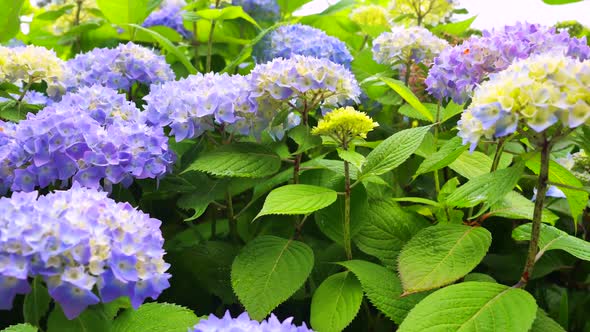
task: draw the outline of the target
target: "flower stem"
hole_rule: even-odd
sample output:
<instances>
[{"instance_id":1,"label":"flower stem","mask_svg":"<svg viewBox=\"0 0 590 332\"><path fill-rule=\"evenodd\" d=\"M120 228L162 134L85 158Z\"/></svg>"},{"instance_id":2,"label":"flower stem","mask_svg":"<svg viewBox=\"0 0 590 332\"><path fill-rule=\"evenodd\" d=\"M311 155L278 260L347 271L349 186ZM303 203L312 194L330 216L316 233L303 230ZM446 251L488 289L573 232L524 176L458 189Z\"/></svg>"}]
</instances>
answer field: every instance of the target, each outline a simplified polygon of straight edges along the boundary
<instances>
[{"instance_id":1,"label":"flower stem","mask_svg":"<svg viewBox=\"0 0 590 332\"><path fill-rule=\"evenodd\" d=\"M227 209L227 213L230 235L231 239L236 243L239 242L239 239L237 227L237 220L235 219L233 207L233 202L230 190L228 189L227 194L226 192Z\"/></svg>"},{"instance_id":2,"label":"flower stem","mask_svg":"<svg viewBox=\"0 0 590 332\"><path fill-rule=\"evenodd\" d=\"M548 186L548 180L550 156L552 146L550 141L544 138L541 148L541 162L537 188L537 197L535 203L533 216L531 236L526 263L525 264L523 272L519 281L514 287L522 288L526 286L531 276L536 260L536 256L539 250L538 246L544 202Z\"/></svg>"},{"instance_id":3,"label":"flower stem","mask_svg":"<svg viewBox=\"0 0 590 332\"><path fill-rule=\"evenodd\" d=\"M297 154L294 161L294 166L293 181L294 185L299 183L299 176L301 165L302 155L304 154L301 153ZM302 124L306 126L307 128L308 124L308 106L307 101L305 101L304 106L304 108L302 112Z\"/></svg>"},{"instance_id":4,"label":"flower stem","mask_svg":"<svg viewBox=\"0 0 590 332\"><path fill-rule=\"evenodd\" d=\"M211 23L209 35L208 40L207 49L206 68L206 72L210 72L211 70L211 63L212 53L213 39L216 22L215 20L212 20ZM218 8L220 4L220 0L216 0L215 4L215 8Z\"/></svg>"},{"instance_id":5,"label":"flower stem","mask_svg":"<svg viewBox=\"0 0 590 332\"><path fill-rule=\"evenodd\" d=\"M81 13L83 0L76 0L76 11L74 20L73 24L74 28L80 24L80 15ZM74 47L75 53L79 53L81 49L81 36L79 33L76 38L74 43Z\"/></svg>"},{"instance_id":6,"label":"flower stem","mask_svg":"<svg viewBox=\"0 0 590 332\"><path fill-rule=\"evenodd\" d=\"M409 58L405 65L405 70L406 68L404 80L405 85L409 88L410 73L411 73L412 60L413 59Z\"/></svg>"},{"instance_id":7,"label":"flower stem","mask_svg":"<svg viewBox=\"0 0 590 332\"><path fill-rule=\"evenodd\" d=\"M346 254L347 259L350 260L352 259L351 234L350 230L351 208L351 192L350 171L350 167L348 162L344 161L345 190L344 213L343 236L344 243L344 247ZM344 139L343 144L343 149L348 151L348 143L346 139Z\"/></svg>"},{"instance_id":8,"label":"flower stem","mask_svg":"<svg viewBox=\"0 0 590 332\"><path fill-rule=\"evenodd\" d=\"M493 172L497 170L499 163L501 159L501 156L503 152L504 144L506 140L504 139L499 139L496 149L490 172Z\"/></svg>"}]
</instances>

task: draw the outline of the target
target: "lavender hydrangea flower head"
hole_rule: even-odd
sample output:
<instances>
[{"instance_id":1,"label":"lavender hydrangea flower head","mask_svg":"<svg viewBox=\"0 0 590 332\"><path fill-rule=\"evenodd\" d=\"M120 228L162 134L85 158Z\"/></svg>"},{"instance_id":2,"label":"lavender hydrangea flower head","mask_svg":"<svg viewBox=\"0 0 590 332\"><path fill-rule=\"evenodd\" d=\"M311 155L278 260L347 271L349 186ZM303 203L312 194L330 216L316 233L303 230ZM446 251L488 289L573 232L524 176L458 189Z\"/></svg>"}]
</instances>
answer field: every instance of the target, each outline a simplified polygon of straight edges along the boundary
<instances>
[{"instance_id":1,"label":"lavender hydrangea flower head","mask_svg":"<svg viewBox=\"0 0 590 332\"><path fill-rule=\"evenodd\" d=\"M230 313L227 310L225 314L221 319L213 315L209 315L207 319L200 320L198 324L188 331L191 332L214 332L221 331L244 332L312 332L314 331L308 328L304 322L301 326L297 326L292 323L293 318L287 318L282 322L273 314L266 320L259 322L250 319L249 315L245 312L241 314L236 318L232 318Z\"/></svg>"},{"instance_id":2,"label":"lavender hydrangea flower head","mask_svg":"<svg viewBox=\"0 0 590 332\"><path fill-rule=\"evenodd\" d=\"M473 151L481 137L489 138L506 136L516 131L522 124L538 133L546 130L554 125L566 128L575 128L590 121L590 61L586 60L582 62L559 53L555 54L549 53L534 56L514 63L503 71L490 75L489 81L484 82L476 89L470 106L462 115L461 119L458 123L459 131L458 135L463 138L463 144L470 143Z\"/></svg>"},{"instance_id":3,"label":"lavender hydrangea flower head","mask_svg":"<svg viewBox=\"0 0 590 332\"><path fill-rule=\"evenodd\" d=\"M190 39L193 34L184 27L182 13L183 13L182 8L187 4L183 1L163 1L161 7L153 12L147 17L142 26L146 27L159 26L165 26L174 30L186 39Z\"/></svg>"},{"instance_id":4,"label":"lavender hydrangea flower head","mask_svg":"<svg viewBox=\"0 0 590 332\"><path fill-rule=\"evenodd\" d=\"M437 55L447 47L448 43L444 40L437 37L428 30L422 27L394 27L390 32L386 32L380 35L374 40L372 50L374 59L377 63L390 65L397 69L405 68L405 63L411 60L414 63L429 63Z\"/></svg>"},{"instance_id":5,"label":"lavender hydrangea flower head","mask_svg":"<svg viewBox=\"0 0 590 332\"><path fill-rule=\"evenodd\" d=\"M67 96L62 102L54 104L18 123L13 130L12 136L16 146L10 154L9 163L3 164L0 183L14 191L31 191L38 187L43 188L51 184L60 183L65 186L71 179L86 187L95 188L103 185L107 188L112 184L121 183L128 186L135 178L160 178L171 170L175 155L168 149L168 141L161 127L148 126L140 112L121 95L117 96L115 92L109 93L105 87L81 89L80 94Z\"/></svg>"},{"instance_id":6,"label":"lavender hydrangea flower head","mask_svg":"<svg viewBox=\"0 0 590 332\"><path fill-rule=\"evenodd\" d=\"M235 6L242 6L243 9L257 21L273 21L277 20L280 16L280 8L276 0L232 0L231 3Z\"/></svg>"},{"instance_id":7,"label":"lavender hydrangea flower head","mask_svg":"<svg viewBox=\"0 0 590 332\"><path fill-rule=\"evenodd\" d=\"M239 75L217 74L210 73L193 75L178 81L173 81L160 85L153 85L149 94L143 98L147 101L146 116L149 124L162 127L170 125L172 135L179 141L200 136L203 132L213 129L215 125L223 125L225 130L238 134L247 135L268 124L269 119L265 119L263 115L259 114L256 99L252 96L248 77Z\"/></svg>"},{"instance_id":8,"label":"lavender hydrangea flower head","mask_svg":"<svg viewBox=\"0 0 590 332\"><path fill-rule=\"evenodd\" d=\"M30 289L28 278L40 277L45 281L50 295L62 308L67 318L74 319L89 306L101 302L108 302L123 296L129 296L133 308L138 308L146 298L156 299L163 290L169 287L167 270L169 266L164 260L163 239L159 227L161 222L137 210L127 203L118 203L107 197L107 193L75 186L71 190L54 192L37 198L37 192L27 193L14 193L11 198L0 198L0 208L3 212L0 216L0 309L10 309L15 295L28 293Z\"/></svg>"},{"instance_id":9,"label":"lavender hydrangea flower head","mask_svg":"<svg viewBox=\"0 0 590 332\"><path fill-rule=\"evenodd\" d=\"M87 53L79 54L73 59L69 60L67 64L72 71L73 80L72 84L74 87L85 86L90 86L98 84L114 89L127 91L136 83L147 85L173 80L175 76L171 68L166 62L163 56L157 54L152 50L129 42L112 49L104 48L97 48Z\"/></svg>"},{"instance_id":10,"label":"lavender hydrangea flower head","mask_svg":"<svg viewBox=\"0 0 590 332\"><path fill-rule=\"evenodd\" d=\"M11 122L5 122L0 120L0 195L4 195L10 188L14 179L14 170L23 163L22 162L26 157L23 149L16 139L16 124Z\"/></svg>"},{"instance_id":11,"label":"lavender hydrangea flower head","mask_svg":"<svg viewBox=\"0 0 590 332\"><path fill-rule=\"evenodd\" d=\"M572 38L564 31L559 33L553 28L543 26L536 24L518 23L514 25L483 32L483 36L474 36L459 45L446 49L435 59L426 81L428 92L438 99L450 98L457 103L462 104L471 96L476 85L482 82L491 74L505 69L515 60L527 58L532 55L550 52L558 52L583 60L590 58L590 48L587 44L585 38Z\"/></svg>"},{"instance_id":12,"label":"lavender hydrangea flower head","mask_svg":"<svg viewBox=\"0 0 590 332\"><path fill-rule=\"evenodd\" d=\"M254 96L275 104L272 108L276 110L276 104L292 101L296 103L309 102L309 105L316 106L320 103L327 105L333 105L342 104L348 100L357 101L361 91L355 78L350 71L341 65L332 62L326 59L322 59L306 56L296 55L289 59L277 58L269 62L257 65L251 72Z\"/></svg>"},{"instance_id":13,"label":"lavender hydrangea flower head","mask_svg":"<svg viewBox=\"0 0 590 332\"><path fill-rule=\"evenodd\" d=\"M29 45L30 46L4 47L0 46L0 82L8 82L20 86L32 83L46 82L48 87L46 92L49 96L54 97L59 95L65 91L65 82L68 75L68 70L65 62L57 57L54 51L42 47Z\"/></svg>"},{"instance_id":14,"label":"lavender hydrangea flower head","mask_svg":"<svg viewBox=\"0 0 590 332\"><path fill-rule=\"evenodd\" d=\"M266 62L279 57L286 58L290 58L294 55L301 55L327 59L335 63L337 63L349 68L353 58L345 44L337 38L328 35L323 31L313 27L300 24L293 24L291 25L281 26L269 34L261 44L263 49L256 53L262 53L258 62Z\"/></svg>"}]
</instances>

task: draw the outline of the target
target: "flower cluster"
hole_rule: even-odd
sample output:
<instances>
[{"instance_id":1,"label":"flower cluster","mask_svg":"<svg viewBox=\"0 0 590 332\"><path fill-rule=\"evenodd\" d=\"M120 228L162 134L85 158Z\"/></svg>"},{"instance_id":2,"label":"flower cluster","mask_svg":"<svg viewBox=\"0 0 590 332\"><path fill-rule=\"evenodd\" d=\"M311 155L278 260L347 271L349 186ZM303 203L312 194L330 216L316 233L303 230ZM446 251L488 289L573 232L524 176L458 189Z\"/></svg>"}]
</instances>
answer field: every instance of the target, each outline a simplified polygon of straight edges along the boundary
<instances>
[{"instance_id":1,"label":"flower cluster","mask_svg":"<svg viewBox=\"0 0 590 332\"><path fill-rule=\"evenodd\" d=\"M506 69L515 60L527 58L532 55L548 52L559 52L583 60L590 58L590 48L586 43L585 38L572 38L565 32L557 33L554 29L535 24L519 23L498 30L484 31L482 37L472 37L461 44L445 50L436 58L426 81L428 92L439 99L450 98L457 103L461 104L469 98L477 85L487 78L489 74Z\"/></svg>"},{"instance_id":2,"label":"flower cluster","mask_svg":"<svg viewBox=\"0 0 590 332\"><path fill-rule=\"evenodd\" d=\"M243 9L257 21L273 21L277 20L280 16L280 8L276 0L232 0L231 3L236 6L242 6Z\"/></svg>"},{"instance_id":3,"label":"flower cluster","mask_svg":"<svg viewBox=\"0 0 590 332\"><path fill-rule=\"evenodd\" d=\"M40 277L45 281L50 295L63 309L67 318L73 319L88 307L101 301L106 303L123 296L129 297L134 308L138 308L146 298L156 299L163 290L169 287L167 270L169 266L163 259L165 253L162 247L164 241L159 228L161 222L135 209L127 203L118 203L108 198L106 193L75 186L71 190L54 192L37 198L37 193L14 193L11 198L0 198L0 305L0 309L11 309L15 294L24 294L30 291L28 278ZM94 293L97 288L100 298Z\"/></svg>"},{"instance_id":4,"label":"flower cluster","mask_svg":"<svg viewBox=\"0 0 590 332\"><path fill-rule=\"evenodd\" d=\"M183 1L179 3L174 1L164 1L161 7L150 14L146 19L143 24L144 27L161 26L166 26L178 32L182 36L187 39L192 38L192 33L184 27L182 13L182 8L186 5Z\"/></svg>"},{"instance_id":5,"label":"flower cluster","mask_svg":"<svg viewBox=\"0 0 590 332\"><path fill-rule=\"evenodd\" d=\"M319 58L328 59L333 62L337 63L349 68L353 59L352 56L344 43L335 37L329 36L323 31L313 27L300 24L293 24L291 25L281 26L269 34L262 43L262 51L256 52L262 54L258 62L265 62L279 57L286 58L290 58L295 55L301 55Z\"/></svg>"},{"instance_id":6,"label":"flower cluster","mask_svg":"<svg viewBox=\"0 0 590 332\"><path fill-rule=\"evenodd\" d=\"M472 151L482 136L489 138L506 136L516 131L521 121L535 132L541 132L558 123L566 128L574 128L588 122L590 118L590 61L581 62L561 54L540 54L514 63L502 72L490 75L489 81L483 82L475 91L471 105L463 114L458 124L459 136L463 138L463 144L470 143Z\"/></svg>"},{"instance_id":7,"label":"flower cluster","mask_svg":"<svg viewBox=\"0 0 590 332\"><path fill-rule=\"evenodd\" d=\"M350 19L362 28L365 27L376 27L389 26L390 16L387 10L381 6L375 5L363 5L354 9L350 14Z\"/></svg>"},{"instance_id":8,"label":"flower cluster","mask_svg":"<svg viewBox=\"0 0 590 332\"><path fill-rule=\"evenodd\" d=\"M437 55L447 47L448 43L444 40L437 37L428 30L422 27L394 27L390 32L386 32L378 36L374 41L372 50L375 61L382 64L387 64L399 69L404 68L406 62L411 61L414 63L428 63Z\"/></svg>"},{"instance_id":9,"label":"flower cluster","mask_svg":"<svg viewBox=\"0 0 590 332\"><path fill-rule=\"evenodd\" d=\"M87 53L80 54L67 62L68 67L72 70L73 80L73 87L90 86L97 84L119 90L129 90L135 82L147 85L155 83L160 83L175 79L175 76L171 68L166 62L163 56L155 54L153 50L131 43L122 44L117 47L112 49L104 48L97 48Z\"/></svg>"},{"instance_id":10,"label":"flower cluster","mask_svg":"<svg viewBox=\"0 0 590 332\"><path fill-rule=\"evenodd\" d=\"M199 136L205 131L213 129L215 124L222 125L226 131L245 135L263 130L270 118L258 111L256 99L251 95L249 78L239 75L217 74L210 73L193 75L178 81L173 81L160 85L153 85L149 94L143 98L147 101L146 114L148 124L160 126L170 126L172 135L179 141Z\"/></svg>"},{"instance_id":11,"label":"flower cluster","mask_svg":"<svg viewBox=\"0 0 590 332\"><path fill-rule=\"evenodd\" d=\"M13 128L4 129L5 133L14 143L6 153L9 157L0 164L0 193L10 189L14 191L31 191L38 187L42 188L59 181L65 185L70 178L86 187L95 188L101 185L103 178L105 187L115 183L130 184L134 178L160 178L170 171L174 160L174 155L168 148L168 142L162 128L148 126L140 112L121 95L104 87L82 88L79 93L68 95L60 102L47 107L37 114L29 116Z\"/></svg>"},{"instance_id":12,"label":"flower cluster","mask_svg":"<svg viewBox=\"0 0 590 332\"><path fill-rule=\"evenodd\" d=\"M4 47L0 46L0 82L8 82L20 86L34 83L47 82L47 94L52 97L58 95L64 91L64 82L67 76L66 63L62 60L58 58L54 51L41 47L28 45L30 46Z\"/></svg>"},{"instance_id":13,"label":"flower cluster","mask_svg":"<svg viewBox=\"0 0 590 332\"><path fill-rule=\"evenodd\" d=\"M374 122L369 116L362 112L357 111L352 107L348 106L343 108L336 109L324 115L324 118L319 121L317 126L312 129L312 134L317 135L321 135L334 137L337 141L344 142L357 137L366 138L367 133L371 131L378 126L378 123Z\"/></svg>"},{"instance_id":14,"label":"flower cluster","mask_svg":"<svg viewBox=\"0 0 590 332\"><path fill-rule=\"evenodd\" d=\"M295 55L289 59L277 58L269 62L257 65L251 72L253 88L252 95L266 102L283 102L295 100L295 102L307 101L312 104L323 101L327 105L335 105L351 99L357 101L361 91L356 80L350 71L341 65L332 62L328 60L305 56Z\"/></svg>"},{"instance_id":15,"label":"flower cluster","mask_svg":"<svg viewBox=\"0 0 590 332\"><path fill-rule=\"evenodd\" d=\"M421 25L424 24L431 25L438 24L446 18L450 16L451 13L456 6L457 2L456 0L394 0L392 3L392 7L393 11L396 16L407 16L406 22L410 21L413 24Z\"/></svg>"},{"instance_id":16,"label":"flower cluster","mask_svg":"<svg viewBox=\"0 0 590 332\"><path fill-rule=\"evenodd\" d=\"M83 24L93 22L93 21L98 23L101 19L99 15L97 15L98 6L95 0L62 0L48 5L45 9L48 11L57 11L62 10L66 6L70 6L71 8L67 10L50 24L46 24L44 28L57 35L62 35L70 31L74 27L74 23L77 19L78 24ZM80 1L80 13L77 12L78 1Z\"/></svg>"},{"instance_id":17,"label":"flower cluster","mask_svg":"<svg viewBox=\"0 0 590 332\"><path fill-rule=\"evenodd\" d=\"M22 100L23 101L28 104L37 105L48 105L54 102L44 94L37 91L31 90L26 91ZM16 100L21 96L18 94L10 93L13 99L6 98L4 97L0 97L0 102L4 102L12 100Z\"/></svg>"},{"instance_id":18,"label":"flower cluster","mask_svg":"<svg viewBox=\"0 0 590 332\"><path fill-rule=\"evenodd\" d=\"M227 310L225 314L221 319L213 315L209 315L207 319L200 320L198 324L193 327L193 329L189 329L190 332L212 332L221 331L244 332L313 332L313 330L309 329L304 322L300 327L292 323L293 318L291 317L286 319L282 322L273 314L266 320L260 322L250 319L249 315L245 312L240 315L236 318L232 318L230 313Z\"/></svg>"}]
</instances>

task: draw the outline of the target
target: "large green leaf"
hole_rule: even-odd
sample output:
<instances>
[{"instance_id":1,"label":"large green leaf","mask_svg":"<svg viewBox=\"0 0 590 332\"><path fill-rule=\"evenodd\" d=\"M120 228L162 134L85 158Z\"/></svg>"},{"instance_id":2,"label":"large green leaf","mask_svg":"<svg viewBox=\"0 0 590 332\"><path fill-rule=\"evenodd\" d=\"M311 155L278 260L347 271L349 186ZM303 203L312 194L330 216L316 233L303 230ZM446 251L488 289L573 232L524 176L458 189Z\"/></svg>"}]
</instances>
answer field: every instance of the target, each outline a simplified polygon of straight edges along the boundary
<instances>
[{"instance_id":1,"label":"large green leaf","mask_svg":"<svg viewBox=\"0 0 590 332\"><path fill-rule=\"evenodd\" d=\"M581 216L588 202L589 196L588 192L563 187L559 187L565 195L575 222L577 223L579 216ZM549 181L560 184L577 187L582 187L582 183L566 168L554 161L550 161L549 170ZM526 166L536 174L538 175L540 171L540 155L538 154L526 162Z\"/></svg>"},{"instance_id":2,"label":"large green leaf","mask_svg":"<svg viewBox=\"0 0 590 332\"><path fill-rule=\"evenodd\" d=\"M5 329L1 330L0 332L37 332L38 330L37 328L29 324L17 324L19 325L14 325L10 326Z\"/></svg>"},{"instance_id":3,"label":"large green leaf","mask_svg":"<svg viewBox=\"0 0 590 332\"><path fill-rule=\"evenodd\" d=\"M257 238L248 243L234 261L231 273L232 285L237 296L252 318L259 320L264 318L275 308L295 293L303 284L310 274L314 264L314 257L312 249L304 243L268 235L264 235Z\"/></svg>"},{"instance_id":4,"label":"large green leaf","mask_svg":"<svg viewBox=\"0 0 590 332\"><path fill-rule=\"evenodd\" d=\"M312 0L277 0L277 4L279 5L281 12L284 16L290 14L305 4L311 1Z\"/></svg>"},{"instance_id":5,"label":"large green leaf","mask_svg":"<svg viewBox=\"0 0 590 332\"><path fill-rule=\"evenodd\" d=\"M441 224L420 230L403 248L398 259L398 268L405 293L412 293L437 288L451 283L466 275L478 265L485 255L491 243L492 238L490 232L481 227L473 227L457 224Z\"/></svg>"},{"instance_id":6,"label":"large green leaf","mask_svg":"<svg viewBox=\"0 0 590 332\"><path fill-rule=\"evenodd\" d=\"M0 0L0 42L8 41L12 38L19 32L20 28L20 17L19 15L24 2L24 0Z\"/></svg>"},{"instance_id":7,"label":"large green leaf","mask_svg":"<svg viewBox=\"0 0 590 332\"><path fill-rule=\"evenodd\" d=\"M257 22L249 15L245 12L241 6L229 6L222 8L210 8L199 10L193 13L189 12L184 14L184 19L190 21L196 21L202 19L212 21L216 21L231 20L239 18L243 19L248 22L257 27L260 28Z\"/></svg>"},{"instance_id":8,"label":"large green leaf","mask_svg":"<svg viewBox=\"0 0 590 332\"><path fill-rule=\"evenodd\" d=\"M573 3L580 2L584 0L543 0L546 4L553 5L561 5Z\"/></svg>"},{"instance_id":9,"label":"large green leaf","mask_svg":"<svg viewBox=\"0 0 590 332\"><path fill-rule=\"evenodd\" d=\"M48 312L51 299L48 293L47 289L43 284L41 278L35 278L32 283L31 292L26 295L23 307L23 311L25 322L35 326L39 326L39 322L46 314Z\"/></svg>"},{"instance_id":10,"label":"large green leaf","mask_svg":"<svg viewBox=\"0 0 590 332\"><path fill-rule=\"evenodd\" d=\"M398 329L399 332L446 331L476 332L480 331L493 332L520 332L527 331L532 325L536 315L537 307L535 300L530 294L523 290L489 282L466 282L444 288L433 293L416 305Z\"/></svg>"},{"instance_id":11,"label":"large green leaf","mask_svg":"<svg viewBox=\"0 0 590 332\"><path fill-rule=\"evenodd\" d=\"M431 111L426 108L409 88L401 81L393 79L386 77L381 77L380 80L384 82L392 89L397 93L409 104L425 118L431 122L435 122L435 119Z\"/></svg>"},{"instance_id":12,"label":"large green leaf","mask_svg":"<svg viewBox=\"0 0 590 332\"><path fill-rule=\"evenodd\" d=\"M501 169L494 172L478 176L470 180L452 193L446 199L447 206L462 207L472 207L483 202L487 204L492 205L499 201L515 187L524 170L524 166L517 165L513 167L505 169Z\"/></svg>"},{"instance_id":13,"label":"large green leaf","mask_svg":"<svg viewBox=\"0 0 590 332\"><path fill-rule=\"evenodd\" d=\"M465 151L453 162L448 166L453 170L469 180L478 176L486 174L490 172L492 164L492 159L483 153L476 151L473 152ZM512 157L508 154L502 154L498 168L499 170L506 167L511 163Z\"/></svg>"},{"instance_id":14,"label":"large green leaf","mask_svg":"<svg viewBox=\"0 0 590 332\"><path fill-rule=\"evenodd\" d=\"M191 171L202 171L216 176L237 177L245 177L258 178L268 176L274 174L280 169L281 163L280 157L271 150L264 146L252 143L235 143L228 145L224 145L217 149L200 155L184 172Z\"/></svg>"},{"instance_id":15,"label":"large green leaf","mask_svg":"<svg viewBox=\"0 0 590 332\"><path fill-rule=\"evenodd\" d=\"M461 36L463 34L470 28L472 23L478 17L474 16L462 21L449 23L445 24L440 24L434 27L432 30L433 33L445 33L457 36Z\"/></svg>"},{"instance_id":16,"label":"large green leaf","mask_svg":"<svg viewBox=\"0 0 590 332\"><path fill-rule=\"evenodd\" d=\"M262 209L257 216L257 218L266 215L276 214L281 215L285 215L308 214L329 206L335 202L337 198L337 192L331 189L318 186L299 184L293 184L277 188L270 192L265 201Z\"/></svg>"},{"instance_id":17,"label":"large green leaf","mask_svg":"<svg viewBox=\"0 0 590 332\"><path fill-rule=\"evenodd\" d=\"M404 130L396 133L385 140L381 143L372 151L367 155L365 164L363 168L363 176L372 175L380 175L396 168L409 158L419 147L424 137L430 128L430 126L425 126Z\"/></svg>"},{"instance_id":18,"label":"large green leaf","mask_svg":"<svg viewBox=\"0 0 590 332\"><path fill-rule=\"evenodd\" d=\"M159 4L163 0L96 0L97 5L105 17L112 23L120 25L123 24L141 24L148 16Z\"/></svg>"},{"instance_id":19,"label":"large green leaf","mask_svg":"<svg viewBox=\"0 0 590 332\"><path fill-rule=\"evenodd\" d=\"M467 146L462 144L462 139L459 137L454 137L443 145L438 151L428 156L420 165L414 176L415 177L425 173L432 172L447 166L458 158L463 152L467 150Z\"/></svg>"},{"instance_id":20,"label":"large green leaf","mask_svg":"<svg viewBox=\"0 0 590 332\"><path fill-rule=\"evenodd\" d=\"M185 332L192 327L198 322L197 316L190 310L184 307L172 304L164 303L146 303L137 310L131 309L127 310L117 317L113 324L112 328L109 332L135 332L139 331L150 332Z\"/></svg>"},{"instance_id":21,"label":"large green leaf","mask_svg":"<svg viewBox=\"0 0 590 332\"><path fill-rule=\"evenodd\" d=\"M427 221L418 215L405 211L396 203L392 200L383 200L381 201L371 201L365 213L364 219L357 234L353 239L358 248L362 251L379 259L387 266L393 269L397 268L396 259L404 244L423 228L429 225Z\"/></svg>"},{"instance_id":22,"label":"large green leaf","mask_svg":"<svg viewBox=\"0 0 590 332\"><path fill-rule=\"evenodd\" d=\"M352 322L361 306L363 295L361 285L355 276L349 272L342 272L331 276L323 281L314 293L311 304L311 316L310 321L314 330L320 332L337 332L341 331Z\"/></svg>"},{"instance_id":23,"label":"large green leaf","mask_svg":"<svg viewBox=\"0 0 590 332\"><path fill-rule=\"evenodd\" d=\"M486 215L488 217L494 216L512 219L520 219L533 220L534 202L514 191L512 191L505 195L503 199L494 204ZM546 223L553 224L560 218L549 210L545 209L542 216L542 221Z\"/></svg>"},{"instance_id":24,"label":"large green leaf","mask_svg":"<svg viewBox=\"0 0 590 332\"><path fill-rule=\"evenodd\" d=\"M536 318L529 332L565 332L565 329L558 323L547 315L543 310L539 308L537 312Z\"/></svg>"},{"instance_id":25,"label":"large green leaf","mask_svg":"<svg viewBox=\"0 0 590 332\"><path fill-rule=\"evenodd\" d=\"M540 257L545 252L549 250L563 250L580 259L590 261L590 243L584 240L568 234L552 226L541 224L541 230L539 240L539 252L537 256ZM522 225L513 230L512 235L515 240L524 241L530 241L532 225L530 222L526 224Z\"/></svg>"},{"instance_id":26,"label":"large green leaf","mask_svg":"<svg viewBox=\"0 0 590 332\"><path fill-rule=\"evenodd\" d=\"M371 262L360 260L351 260L339 263L339 264L347 268L358 278L361 283L362 288L368 298L374 306L397 324L400 324L405 318L410 310L422 299L426 296L426 293L414 294L404 297L400 297L402 293L402 288L401 283L397 275L393 272L384 267Z\"/></svg>"},{"instance_id":27,"label":"large green leaf","mask_svg":"<svg viewBox=\"0 0 590 332\"><path fill-rule=\"evenodd\" d=\"M78 332L82 331L89 332L99 332L110 331L112 323L107 313L101 305L98 305L88 308L77 317L71 320L67 319L59 305L57 305L49 315L47 325L47 332Z\"/></svg>"}]
</instances>

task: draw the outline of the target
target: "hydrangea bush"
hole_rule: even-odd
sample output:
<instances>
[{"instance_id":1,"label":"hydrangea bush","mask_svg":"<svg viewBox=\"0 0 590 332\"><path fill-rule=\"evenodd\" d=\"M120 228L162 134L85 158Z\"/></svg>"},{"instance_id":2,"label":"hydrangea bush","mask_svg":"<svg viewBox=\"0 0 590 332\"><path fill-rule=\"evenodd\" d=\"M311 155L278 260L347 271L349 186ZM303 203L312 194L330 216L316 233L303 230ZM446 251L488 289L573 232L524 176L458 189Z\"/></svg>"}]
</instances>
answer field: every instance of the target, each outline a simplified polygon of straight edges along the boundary
<instances>
[{"instance_id":1,"label":"hydrangea bush","mask_svg":"<svg viewBox=\"0 0 590 332\"><path fill-rule=\"evenodd\" d=\"M116 331L222 332L457 331L469 332L588 331L590 326L583 310L589 305L590 217L590 49L586 40L539 24L519 23L483 32L470 28L471 20L452 16L464 12L454 0L342 1L315 15L301 15L305 0L247 0L165 1L61 0L39 6L12 6L0 14L0 192L0 331Z\"/></svg>"}]
</instances>

